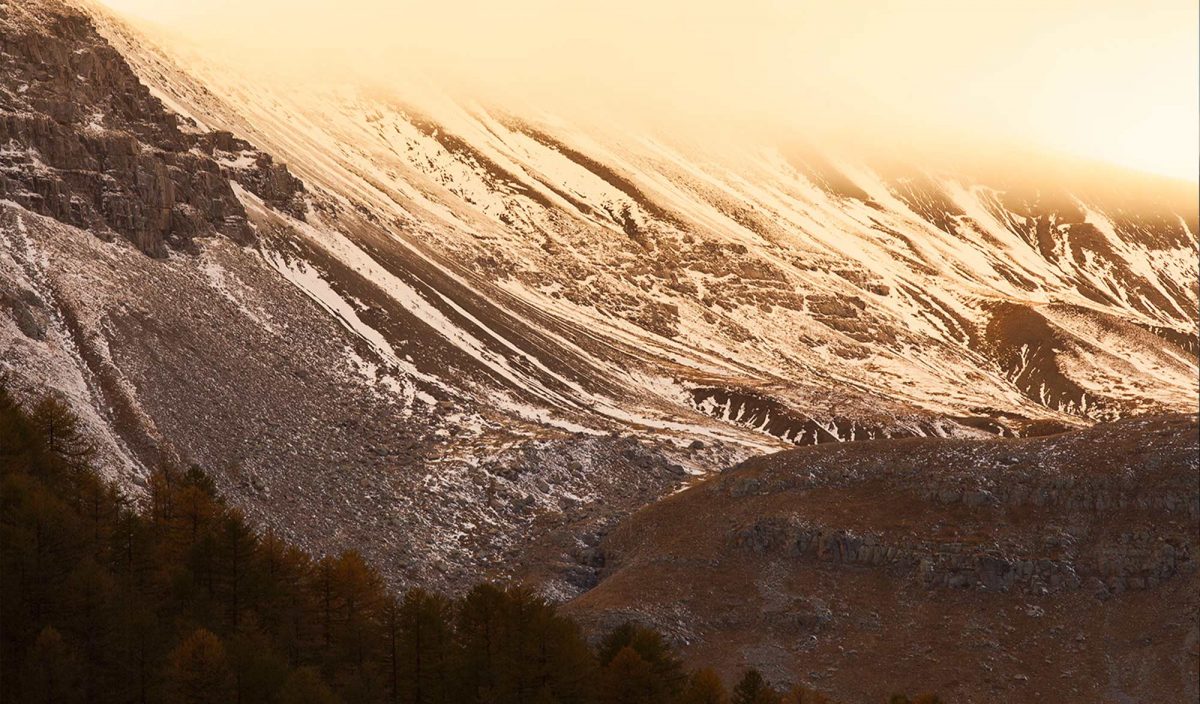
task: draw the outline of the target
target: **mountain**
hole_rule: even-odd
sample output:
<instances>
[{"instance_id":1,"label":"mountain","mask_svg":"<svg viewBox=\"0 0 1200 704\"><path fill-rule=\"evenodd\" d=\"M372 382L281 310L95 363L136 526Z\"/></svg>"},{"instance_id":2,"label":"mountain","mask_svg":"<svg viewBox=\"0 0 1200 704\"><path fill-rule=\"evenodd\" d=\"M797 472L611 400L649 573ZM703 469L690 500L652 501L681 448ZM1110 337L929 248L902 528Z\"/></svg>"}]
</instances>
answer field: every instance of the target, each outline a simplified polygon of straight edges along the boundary
<instances>
[{"instance_id":1,"label":"mountain","mask_svg":"<svg viewBox=\"0 0 1200 704\"><path fill-rule=\"evenodd\" d=\"M752 459L638 512L609 535L599 547L605 571L599 585L567 605L570 613L600 629L635 618L674 636L690 661L719 667L726 677L749 665L760 668L774 682L808 682L847 701L884 701L893 692L923 688L938 692L944 701L1190 701L1197 697L1200 573L1196 562L1200 529L1200 449L1195 415L1126 420L1048 437L996 440L898 439L798 449Z\"/></svg>"},{"instance_id":2,"label":"mountain","mask_svg":"<svg viewBox=\"0 0 1200 704\"><path fill-rule=\"evenodd\" d=\"M91 5L33 0L0 5L0 362L18 392L51 386L82 414L110 468L133 489L164 459L200 463L247 515L317 554L355 546L396 583L412 580L453 588L481 577L528 576L548 594L567 599L593 586L604 570L595 559L600 541L622 518L724 466L791 446L882 438L1031 436L1141 415L1194 411L1197 399L1197 203L1189 186L1128 174L1092 176L1079 169L956 170L848 159L797 142L738 150L674 136L633 133L425 94L277 83L169 48Z\"/></svg>"}]
</instances>

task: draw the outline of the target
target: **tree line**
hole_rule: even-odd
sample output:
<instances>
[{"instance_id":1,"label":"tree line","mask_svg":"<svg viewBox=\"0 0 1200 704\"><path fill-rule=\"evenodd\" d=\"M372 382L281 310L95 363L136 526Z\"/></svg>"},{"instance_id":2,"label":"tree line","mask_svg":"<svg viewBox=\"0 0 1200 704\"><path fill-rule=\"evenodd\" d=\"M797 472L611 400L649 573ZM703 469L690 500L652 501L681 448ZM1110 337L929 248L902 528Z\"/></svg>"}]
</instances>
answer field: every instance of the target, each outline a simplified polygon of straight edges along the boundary
<instances>
[{"instance_id":1,"label":"tree line","mask_svg":"<svg viewBox=\"0 0 1200 704\"><path fill-rule=\"evenodd\" d=\"M199 467L162 466L151 474L144 497L135 502L98 474L94 450L70 408L50 395L25 408L0 384L0 701L17 703L348 704L817 704L833 700L807 688L779 692L752 669L729 688L711 668L689 671L659 632L628 622L590 644L578 625L525 587L481 584L455 600L420 588L394 595L356 551L314 559L270 531L259 532L220 497L213 482Z\"/></svg>"}]
</instances>

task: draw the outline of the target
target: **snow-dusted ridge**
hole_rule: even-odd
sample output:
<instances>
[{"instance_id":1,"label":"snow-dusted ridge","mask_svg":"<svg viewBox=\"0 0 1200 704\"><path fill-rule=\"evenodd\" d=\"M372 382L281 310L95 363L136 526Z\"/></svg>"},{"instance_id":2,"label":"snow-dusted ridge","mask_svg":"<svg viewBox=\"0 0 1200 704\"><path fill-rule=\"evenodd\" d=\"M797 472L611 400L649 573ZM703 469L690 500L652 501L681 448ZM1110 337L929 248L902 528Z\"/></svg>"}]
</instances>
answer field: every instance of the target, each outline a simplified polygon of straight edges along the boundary
<instances>
[{"instance_id":1,"label":"snow-dusted ridge","mask_svg":"<svg viewBox=\"0 0 1200 704\"><path fill-rule=\"evenodd\" d=\"M83 81L140 79L158 99L125 116L102 84L75 86L97 103L61 121L30 111L17 87L0 84L14 124L58 124L70 140L150 157L163 150L144 141L164 133L182 151L160 171L185 183L179 163L195 166L228 197L211 213L191 201L176 210L205 232L164 226L164 242L135 243L163 256L149 259L108 227L70 220L71 201L53 219L34 214L46 201L37 184L77 169L66 147L52 160L27 146L42 132L14 130L0 155L6 193L0 281L3 362L30 386L42 380L85 408L123 474L142 475L162 452L212 465L251 511L319 548L371 544L397 572L479 570L479 555L520 546L530 525L557 510L588 529L734 459L800 444L906 436L1028 434L1135 414L1196 407L1197 205L1168 188L1153 198L1133 198L1070 182L1041 184L819 156L787 145L760 145L735 154L653 134L620 134L437 96L280 85L161 46L93 7L88 10L102 39L73 19L65 39L36 34L71 12L58 0L32 0L15 33L32 42L72 41L103 61ZM622 494L622 483L638 487L625 504L600 510L595 498ZM536 482L543 472L572 488L560 496Z\"/></svg>"}]
</instances>

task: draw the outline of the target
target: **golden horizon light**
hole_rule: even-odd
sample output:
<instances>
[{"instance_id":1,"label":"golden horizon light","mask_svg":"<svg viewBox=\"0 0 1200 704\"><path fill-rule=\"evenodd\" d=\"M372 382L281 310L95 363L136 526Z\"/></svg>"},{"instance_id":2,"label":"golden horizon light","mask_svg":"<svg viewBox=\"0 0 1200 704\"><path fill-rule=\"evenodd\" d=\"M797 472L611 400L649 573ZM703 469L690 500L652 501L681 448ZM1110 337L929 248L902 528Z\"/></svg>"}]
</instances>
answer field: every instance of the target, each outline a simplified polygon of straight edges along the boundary
<instances>
[{"instance_id":1,"label":"golden horizon light","mask_svg":"<svg viewBox=\"0 0 1200 704\"><path fill-rule=\"evenodd\" d=\"M831 131L898 143L951 136L959 143L1015 144L1194 182L1200 180L1200 8L1195 0L1060 0L993 3L929 0L885 4L871 0L692 2L673 0L564 3L553 0L469 1L442 4L379 0L101 0L152 31L237 65L385 84L415 73L517 104L569 106L597 115L618 111L696 127L733 123L747 130Z\"/></svg>"}]
</instances>

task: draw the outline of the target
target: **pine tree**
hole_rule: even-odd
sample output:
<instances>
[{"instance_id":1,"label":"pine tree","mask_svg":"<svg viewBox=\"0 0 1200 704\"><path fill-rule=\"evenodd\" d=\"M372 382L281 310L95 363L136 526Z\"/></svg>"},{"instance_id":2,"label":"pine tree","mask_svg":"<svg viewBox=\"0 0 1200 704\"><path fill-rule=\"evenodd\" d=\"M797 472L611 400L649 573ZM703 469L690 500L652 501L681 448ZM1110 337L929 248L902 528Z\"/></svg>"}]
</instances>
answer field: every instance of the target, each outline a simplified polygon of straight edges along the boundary
<instances>
[{"instance_id":1,"label":"pine tree","mask_svg":"<svg viewBox=\"0 0 1200 704\"><path fill-rule=\"evenodd\" d=\"M279 692L277 700L278 704L341 704L341 700L336 695L322 680L315 668L305 667L294 670L290 673L284 685Z\"/></svg>"},{"instance_id":2,"label":"pine tree","mask_svg":"<svg viewBox=\"0 0 1200 704\"><path fill-rule=\"evenodd\" d=\"M238 629L242 610L246 607L249 587L251 567L256 555L258 544L257 537L245 521L241 513L231 509L220 520L216 533L218 582L228 621L234 630Z\"/></svg>"},{"instance_id":3,"label":"pine tree","mask_svg":"<svg viewBox=\"0 0 1200 704\"><path fill-rule=\"evenodd\" d=\"M169 700L181 704L228 704L234 695L233 674L227 661L226 650L218 637L204 628L197 628L167 656L166 685Z\"/></svg>"},{"instance_id":4,"label":"pine tree","mask_svg":"<svg viewBox=\"0 0 1200 704\"><path fill-rule=\"evenodd\" d=\"M636 650L629 646L625 646L612 657L602 670L601 704L653 704L670 701L670 695L663 681L657 675L652 664L644 659Z\"/></svg>"},{"instance_id":5,"label":"pine tree","mask_svg":"<svg viewBox=\"0 0 1200 704\"><path fill-rule=\"evenodd\" d=\"M316 609L312 590L307 583L314 570L310 558L296 548L285 543L273 532L268 531L258 546L255 577L262 582L257 586L259 607L258 614L263 628L275 636L290 666L295 667L300 663L302 652L312 647L318 637L311 615Z\"/></svg>"},{"instance_id":6,"label":"pine tree","mask_svg":"<svg viewBox=\"0 0 1200 704\"><path fill-rule=\"evenodd\" d=\"M781 698L778 693L774 691L757 670L751 669L746 671L743 677L734 688L731 700L732 704L781 704Z\"/></svg>"},{"instance_id":7,"label":"pine tree","mask_svg":"<svg viewBox=\"0 0 1200 704\"><path fill-rule=\"evenodd\" d=\"M72 468L78 470L84 469L94 456L94 447L83 432L80 421L67 404L53 396L47 395L40 400L31 411L30 420L40 435L45 451L62 459Z\"/></svg>"},{"instance_id":8,"label":"pine tree","mask_svg":"<svg viewBox=\"0 0 1200 704\"><path fill-rule=\"evenodd\" d=\"M65 623L74 643L78 644L83 660L83 685L88 701L98 701L102 692L110 690L115 675L112 645L115 635L115 619L117 596L115 579L89 555L81 560L68 578L65 588L67 610L71 616Z\"/></svg>"},{"instance_id":9,"label":"pine tree","mask_svg":"<svg viewBox=\"0 0 1200 704\"><path fill-rule=\"evenodd\" d=\"M693 672L680 698L680 704L729 704L729 695L721 679L714 670L707 668L702 668Z\"/></svg>"},{"instance_id":10,"label":"pine tree","mask_svg":"<svg viewBox=\"0 0 1200 704\"><path fill-rule=\"evenodd\" d=\"M650 667L655 677L660 683L665 696L676 697L682 690L686 682L686 677L681 663L674 655L669 646L659 633L653 630L631 622L626 622L617 628L602 640L598 653L601 664L606 665L626 647L632 648Z\"/></svg>"},{"instance_id":11,"label":"pine tree","mask_svg":"<svg viewBox=\"0 0 1200 704\"><path fill-rule=\"evenodd\" d=\"M24 683L25 700L31 704L69 704L85 701L80 686L80 669L77 656L65 642L60 632L51 626L47 626L42 629L26 659Z\"/></svg>"},{"instance_id":12,"label":"pine tree","mask_svg":"<svg viewBox=\"0 0 1200 704\"><path fill-rule=\"evenodd\" d=\"M272 645L270 638L253 624L243 623L243 628L229 639L227 651L232 671L235 696L232 701L242 704L253 704L257 702L269 702L284 688L290 673L286 661Z\"/></svg>"},{"instance_id":13,"label":"pine tree","mask_svg":"<svg viewBox=\"0 0 1200 704\"><path fill-rule=\"evenodd\" d=\"M590 700L593 694L595 672L594 655L588 647L577 624L557 613L554 606L525 589L515 589L508 592L529 631L523 656L528 667L535 698L565 703L584 702Z\"/></svg>"},{"instance_id":14,"label":"pine tree","mask_svg":"<svg viewBox=\"0 0 1200 704\"><path fill-rule=\"evenodd\" d=\"M152 596L148 598L120 599L116 616L113 659L121 670L116 680L118 686L114 691L120 701L133 702L140 704L158 700L161 689L161 673L163 662L163 653L167 635L153 609L155 603Z\"/></svg>"},{"instance_id":15,"label":"pine tree","mask_svg":"<svg viewBox=\"0 0 1200 704\"><path fill-rule=\"evenodd\" d=\"M395 645L389 644L389 649L395 648L395 661L388 664L395 669L393 688L395 701L416 704L438 704L451 700L452 669L454 660L453 635L450 629L453 611L450 601L415 588L406 593L401 603L392 605L388 612L389 623L393 624Z\"/></svg>"},{"instance_id":16,"label":"pine tree","mask_svg":"<svg viewBox=\"0 0 1200 704\"><path fill-rule=\"evenodd\" d=\"M457 632L462 651L460 658L460 678L465 690L465 702L483 702L495 700L498 684L503 637L504 606L506 599L503 590L493 585L484 583L472 588L460 601L458 607Z\"/></svg>"}]
</instances>

